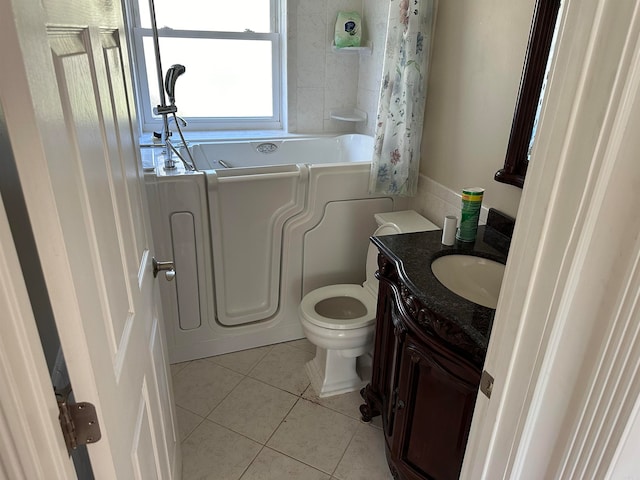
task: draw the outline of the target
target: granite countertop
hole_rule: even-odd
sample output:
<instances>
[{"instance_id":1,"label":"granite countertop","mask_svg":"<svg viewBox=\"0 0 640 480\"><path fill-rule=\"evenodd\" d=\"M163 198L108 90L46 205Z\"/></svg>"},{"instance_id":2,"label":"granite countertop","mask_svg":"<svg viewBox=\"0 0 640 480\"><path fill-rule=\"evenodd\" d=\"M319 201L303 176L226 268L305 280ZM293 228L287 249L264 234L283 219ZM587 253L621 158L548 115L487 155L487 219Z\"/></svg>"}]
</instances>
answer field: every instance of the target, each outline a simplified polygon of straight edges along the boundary
<instances>
[{"instance_id":1,"label":"granite countertop","mask_svg":"<svg viewBox=\"0 0 640 480\"><path fill-rule=\"evenodd\" d=\"M489 226L479 226L475 243L456 242L453 246L441 245L442 230L372 237L372 241L383 253L396 264L400 277L412 294L416 296L428 310L442 318L446 319L459 327L477 347L486 353L494 316L496 310L469 301L452 292L439 282L432 272L430 266L432 261L441 256L451 254L463 254L483 257L503 263L506 262L510 239Z\"/></svg>"}]
</instances>

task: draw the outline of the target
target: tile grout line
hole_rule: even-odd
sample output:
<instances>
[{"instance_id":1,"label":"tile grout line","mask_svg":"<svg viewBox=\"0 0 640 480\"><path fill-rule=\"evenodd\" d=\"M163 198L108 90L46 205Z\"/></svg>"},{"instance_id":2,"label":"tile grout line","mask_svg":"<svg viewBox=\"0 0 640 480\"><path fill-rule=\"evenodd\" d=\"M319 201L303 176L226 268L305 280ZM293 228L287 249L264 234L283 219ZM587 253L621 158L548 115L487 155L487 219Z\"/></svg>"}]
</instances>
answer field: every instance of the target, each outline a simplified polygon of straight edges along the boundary
<instances>
[{"instance_id":1,"label":"tile grout line","mask_svg":"<svg viewBox=\"0 0 640 480\"><path fill-rule=\"evenodd\" d=\"M266 447L266 445L262 445L260 449L256 455L247 466L243 471L238 478L238 480L241 480L254 463L260 454Z\"/></svg>"},{"instance_id":2,"label":"tile grout line","mask_svg":"<svg viewBox=\"0 0 640 480\"><path fill-rule=\"evenodd\" d=\"M209 418L213 411L221 405L226 399L240 384L244 380L248 378L280 391L297 397L297 400L289 410L283 419L269 437L268 441L286 418L294 407L302 397L309 385L299 394L293 393L276 386L270 384L264 381L250 376L249 373L273 350L270 347L259 360L257 360L251 368L248 373L244 374L210 360L215 357L206 357L202 360L207 360L218 367L225 369L242 376L243 377L207 414L203 417L198 413L194 412L190 409L176 403L175 406L179 407L197 416L203 420L207 420L226 429L231 431L259 444L261 443L245 435L215 421ZM200 421L197 426L193 429L191 431L183 441L187 441L187 438L204 422ZM192 361L189 361L180 371L182 371ZM292 346L290 347L298 350L305 351ZM261 445L266 445L266 441L265 443Z\"/></svg>"},{"instance_id":3,"label":"tile grout line","mask_svg":"<svg viewBox=\"0 0 640 480\"><path fill-rule=\"evenodd\" d=\"M291 413L291 412L299 402L302 398L300 395L298 398L291 407L281 420L278 425L273 431L269 437L266 441L264 445L267 446L268 443L282 425L286 420L287 418ZM280 451L270 447L273 450L278 451ZM282 453L284 452L279 452Z\"/></svg>"},{"instance_id":4,"label":"tile grout line","mask_svg":"<svg viewBox=\"0 0 640 480\"><path fill-rule=\"evenodd\" d=\"M334 477L339 480L340 480L339 477L336 477L335 474L342 461L343 460L346 453L353 441L360 427L360 425L358 425L354 431L350 439L335 467L330 475L332 476L330 477Z\"/></svg>"},{"instance_id":5,"label":"tile grout line","mask_svg":"<svg viewBox=\"0 0 640 480\"><path fill-rule=\"evenodd\" d=\"M191 430L184 439L180 441L180 447L182 447L182 444L187 441L190 436L194 434L192 433L195 432L198 428L201 425L205 422L206 418L202 418L199 414L198 417L200 417L200 422L194 427Z\"/></svg>"},{"instance_id":6,"label":"tile grout line","mask_svg":"<svg viewBox=\"0 0 640 480\"><path fill-rule=\"evenodd\" d=\"M270 435L264 443L260 441L254 439L241 432L239 432L228 426L220 423L214 420L207 417L203 419L214 424L224 428L237 434L242 436L247 439L259 444L263 447L267 446L268 441L269 441L297 403L300 398L298 398L287 412L283 418L278 425ZM209 415L213 412L212 411Z\"/></svg>"},{"instance_id":7,"label":"tile grout line","mask_svg":"<svg viewBox=\"0 0 640 480\"><path fill-rule=\"evenodd\" d=\"M199 414L188 409L176 403L175 406L183 409L197 416L202 419L195 428L193 428L189 434L180 442L181 446L193 433L196 429L202 425L204 421L208 421L215 424L227 429L235 433L238 433L213 421L208 418L215 409L232 393L247 375L243 375L243 379L240 380L211 410L203 417ZM229 369L227 369L237 374L242 375L242 374ZM215 365L221 368L227 368L220 365Z\"/></svg>"},{"instance_id":8,"label":"tile grout line","mask_svg":"<svg viewBox=\"0 0 640 480\"><path fill-rule=\"evenodd\" d=\"M280 451L275 448L265 445L264 446L263 450L265 448L282 455L296 462L306 466L316 471L329 476L332 477L332 475L318 468L288 454Z\"/></svg>"},{"instance_id":9,"label":"tile grout line","mask_svg":"<svg viewBox=\"0 0 640 480\"><path fill-rule=\"evenodd\" d=\"M361 422L362 423L367 423L361 420L361 414L356 417L345 413L344 412L323 404L319 402L323 399L318 398L317 400L316 400L302 396L302 398L312 403L317 405L328 409L332 411L348 417ZM308 388L313 388L310 384ZM308 389L302 394L304 395Z\"/></svg>"},{"instance_id":10,"label":"tile grout line","mask_svg":"<svg viewBox=\"0 0 640 480\"><path fill-rule=\"evenodd\" d=\"M254 349L248 349L236 352L232 352L215 356L205 357L203 359L215 364L216 365L225 368L241 375L248 376L249 374L272 350L273 345L266 345L268 346L255 347L255 349L260 348L264 348L268 347L261 357L252 364L246 373L238 371L221 364L214 360L216 358L221 357L235 353L239 353L249 351Z\"/></svg>"},{"instance_id":11,"label":"tile grout line","mask_svg":"<svg viewBox=\"0 0 640 480\"><path fill-rule=\"evenodd\" d=\"M201 418L202 420L189 434L185 439L186 440L204 421L208 421L212 423L235 433L263 446L264 447L287 417L298 402L303 399L302 394L306 389L302 393L298 395L285 390L258 379L251 377L247 374L242 374L216 363L216 366L226 369L243 376L243 377L233 388L230 392L221 399L216 406L203 417L199 414L188 409L180 405L176 404L175 405ZM293 396L297 397L296 401L294 402L278 425L271 434L267 440L263 443L252 438L227 426L217 422L209 417L240 384L247 378ZM261 360L258 360L255 365L257 365ZM269 353L270 352L266 352L265 356Z\"/></svg>"},{"instance_id":12,"label":"tile grout line","mask_svg":"<svg viewBox=\"0 0 640 480\"><path fill-rule=\"evenodd\" d=\"M242 478L253 464L260 454L265 448L282 455L321 473L331 475L331 474L317 468L303 461L285 453L273 447L266 445L300 400L306 400L300 396L296 396L298 397L295 403L290 408L278 425L273 431L269 437L264 443L260 442L217 422L208 418L204 418L203 421L208 421L250 440L261 445L260 449L256 455L249 464L243 471L238 480Z\"/></svg>"},{"instance_id":13,"label":"tile grout line","mask_svg":"<svg viewBox=\"0 0 640 480\"><path fill-rule=\"evenodd\" d=\"M195 431L203 425L205 420L217 426L242 437L260 446L257 452L237 478L239 480L243 478L259 456L266 448L324 475L328 475L333 480L340 480L335 475L337 470L360 429L360 425L365 424L359 416L352 416L331 406L323 405L320 399L305 398L305 394L310 395L315 392L309 390L313 388L309 382L300 393L294 393L261 379L252 377L251 374L269 354L273 352L275 346L282 345L296 351L311 354L308 347L298 346L290 344L295 341L283 342L269 346L250 367L245 374L213 361L213 357L206 357L212 364L242 377L233 387L204 417L176 403L175 406L198 417L199 421L190 431L181 442L182 445L192 436ZM344 418L358 422L335 466L331 472L325 471L268 445L276 433L287 420L294 408L300 404L301 400L339 415ZM216 409L220 407L239 386L247 378L266 386L296 397L294 402L264 442L253 439L242 433L208 418ZM171 375L172 382L192 361L187 361L178 371ZM346 404L344 410L352 411L349 404L350 400ZM380 430L370 422L366 425L372 428Z\"/></svg>"},{"instance_id":14,"label":"tile grout line","mask_svg":"<svg viewBox=\"0 0 640 480\"><path fill-rule=\"evenodd\" d=\"M191 410L190 409L176 403L174 403L174 406L178 407L192 414L204 419L205 417L202 416L202 415Z\"/></svg>"},{"instance_id":15,"label":"tile grout line","mask_svg":"<svg viewBox=\"0 0 640 480\"><path fill-rule=\"evenodd\" d=\"M333 478L334 474L343 458L348 448L351 444L360 426L357 425L339 459L331 473L309 464L282 451L274 447L265 444L265 446L300 463L302 463ZM344 417L349 420L357 421L357 420L341 412L333 410L329 408L314 402L301 396L300 396L298 400L283 419L274 431L269 439L270 440L291 412L300 401L305 401L311 404L330 411Z\"/></svg>"},{"instance_id":16,"label":"tile grout line","mask_svg":"<svg viewBox=\"0 0 640 480\"><path fill-rule=\"evenodd\" d=\"M269 349L254 363L246 374L246 376L249 376L252 371L265 359L268 354L272 352L273 348L272 344Z\"/></svg>"}]
</instances>

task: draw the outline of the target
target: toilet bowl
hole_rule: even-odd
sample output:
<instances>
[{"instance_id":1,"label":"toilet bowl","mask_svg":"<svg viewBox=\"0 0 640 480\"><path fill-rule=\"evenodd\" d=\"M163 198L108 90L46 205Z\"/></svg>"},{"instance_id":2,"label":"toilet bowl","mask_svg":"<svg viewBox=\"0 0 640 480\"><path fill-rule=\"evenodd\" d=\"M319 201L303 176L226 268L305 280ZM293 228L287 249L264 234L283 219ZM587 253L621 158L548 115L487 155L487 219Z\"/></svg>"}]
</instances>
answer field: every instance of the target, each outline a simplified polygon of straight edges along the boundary
<instances>
[{"instance_id":1,"label":"toilet bowl","mask_svg":"<svg viewBox=\"0 0 640 480\"><path fill-rule=\"evenodd\" d=\"M341 284L322 287L310 292L303 297L299 307L300 320L305 335L310 342L316 346L316 355L305 367L313 388L320 398L358 390L369 382L375 327L378 285L375 275L377 268L377 248L370 243L368 250L366 268L366 280L363 285L351 284ZM378 227L373 235L377 236L439 229L438 227L414 211L402 211L376 214L375 217Z\"/></svg>"}]
</instances>

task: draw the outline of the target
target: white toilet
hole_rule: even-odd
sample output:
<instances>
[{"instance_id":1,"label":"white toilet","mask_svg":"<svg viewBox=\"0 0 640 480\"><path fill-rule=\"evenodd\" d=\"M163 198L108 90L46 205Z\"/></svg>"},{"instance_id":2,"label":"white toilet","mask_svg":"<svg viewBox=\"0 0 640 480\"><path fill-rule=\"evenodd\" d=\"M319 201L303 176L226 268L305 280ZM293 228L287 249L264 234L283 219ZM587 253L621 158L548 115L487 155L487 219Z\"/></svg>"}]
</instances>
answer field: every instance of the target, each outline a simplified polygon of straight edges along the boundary
<instances>
[{"instance_id":1,"label":"white toilet","mask_svg":"<svg viewBox=\"0 0 640 480\"><path fill-rule=\"evenodd\" d=\"M316 357L305 365L313 388L320 398L344 393L360 389L370 381L371 355L373 348L378 287L378 281L375 277L378 249L369 243L366 268L366 280L363 285L351 284L330 285L311 291L302 299L299 310L302 327L307 339L316 346ZM438 230L437 226L412 210L374 214L378 227L373 235L378 236L432 230Z\"/></svg>"}]
</instances>

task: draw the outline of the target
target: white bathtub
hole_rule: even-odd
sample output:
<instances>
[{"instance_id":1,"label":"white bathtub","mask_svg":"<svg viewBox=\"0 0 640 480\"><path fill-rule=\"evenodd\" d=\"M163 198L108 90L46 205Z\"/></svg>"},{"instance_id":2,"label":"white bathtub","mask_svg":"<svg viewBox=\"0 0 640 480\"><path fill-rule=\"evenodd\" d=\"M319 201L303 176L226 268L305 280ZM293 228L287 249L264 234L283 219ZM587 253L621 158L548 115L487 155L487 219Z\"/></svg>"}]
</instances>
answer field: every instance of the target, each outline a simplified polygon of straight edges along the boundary
<instances>
[{"instance_id":1,"label":"white bathtub","mask_svg":"<svg viewBox=\"0 0 640 480\"><path fill-rule=\"evenodd\" d=\"M146 174L147 187L157 259L175 261L176 275L174 282L160 280L170 359L172 363L210 356L303 337L297 311L302 296L310 290L333 283L362 283L369 237L375 229L374 213L407 208L407 200L367 194L372 138L361 135L343 135L338 137L237 142L200 143L191 147L199 172L187 173L180 167L174 172L163 171L161 155L155 159L156 169ZM261 153L255 149L261 145L262 150L275 150L270 153ZM149 159L157 150L143 153Z\"/></svg>"},{"instance_id":2,"label":"white bathtub","mask_svg":"<svg viewBox=\"0 0 640 480\"><path fill-rule=\"evenodd\" d=\"M260 141L226 142L215 142L198 144L191 147L192 153L198 170L208 170L226 168L268 166L303 163L308 164L320 164L352 162L370 162L373 149L373 137L355 134L350 134L333 137L279 139Z\"/></svg>"}]
</instances>

